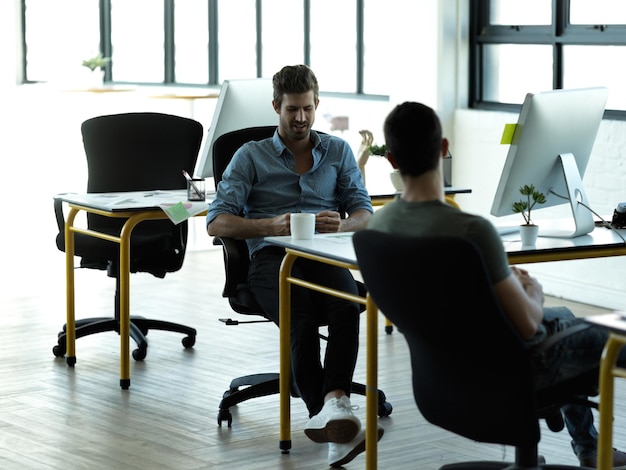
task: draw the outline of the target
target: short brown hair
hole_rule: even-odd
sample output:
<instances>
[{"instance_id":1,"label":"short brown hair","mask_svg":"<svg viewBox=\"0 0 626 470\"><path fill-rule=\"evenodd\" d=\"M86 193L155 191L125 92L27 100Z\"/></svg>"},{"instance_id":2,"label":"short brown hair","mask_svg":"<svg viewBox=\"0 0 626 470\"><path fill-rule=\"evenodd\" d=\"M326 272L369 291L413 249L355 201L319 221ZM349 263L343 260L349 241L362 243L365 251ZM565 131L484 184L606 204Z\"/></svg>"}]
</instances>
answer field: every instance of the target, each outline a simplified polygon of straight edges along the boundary
<instances>
[{"instance_id":1,"label":"short brown hair","mask_svg":"<svg viewBox=\"0 0 626 470\"><path fill-rule=\"evenodd\" d=\"M314 94L315 103L317 104L319 97L319 87L317 79L312 70L306 65L301 64L297 65L285 66L273 76L273 97L275 105L280 108L282 104L282 99L284 94L296 94L305 93L312 90Z\"/></svg>"}]
</instances>

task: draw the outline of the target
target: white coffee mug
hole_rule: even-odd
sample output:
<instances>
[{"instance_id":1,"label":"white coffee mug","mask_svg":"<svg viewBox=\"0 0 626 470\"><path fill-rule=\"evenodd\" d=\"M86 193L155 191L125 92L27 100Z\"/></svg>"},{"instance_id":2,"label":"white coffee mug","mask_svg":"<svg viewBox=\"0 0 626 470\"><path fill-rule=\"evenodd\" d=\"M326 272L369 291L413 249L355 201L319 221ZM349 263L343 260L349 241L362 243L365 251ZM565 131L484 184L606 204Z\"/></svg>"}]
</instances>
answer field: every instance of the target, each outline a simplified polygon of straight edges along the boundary
<instances>
[{"instance_id":1,"label":"white coffee mug","mask_svg":"<svg viewBox=\"0 0 626 470\"><path fill-rule=\"evenodd\" d=\"M390 174L390 178L396 192L402 192L404 188L402 177L399 171L400 170L394 169Z\"/></svg>"},{"instance_id":2,"label":"white coffee mug","mask_svg":"<svg viewBox=\"0 0 626 470\"><path fill-rule=\"evenodd\" d=\"M315 214L311 213L292 213L290 216L290 227L292 238L296 240L308 240L312 239L315 231Z\"/></svg>"}]
</instances>

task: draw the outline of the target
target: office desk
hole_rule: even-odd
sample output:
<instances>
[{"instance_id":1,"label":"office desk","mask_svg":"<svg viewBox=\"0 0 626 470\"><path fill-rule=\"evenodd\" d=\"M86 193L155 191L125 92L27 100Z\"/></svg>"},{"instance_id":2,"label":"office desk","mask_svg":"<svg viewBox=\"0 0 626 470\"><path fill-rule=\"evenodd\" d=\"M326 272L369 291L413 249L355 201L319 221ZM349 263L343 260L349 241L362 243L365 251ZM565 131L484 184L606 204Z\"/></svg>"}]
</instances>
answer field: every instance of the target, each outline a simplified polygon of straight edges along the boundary
<instances>
[{"instance_id":1,"label":"office desk","mask_svg":"<svg viewBox=\"0 0 626 470\"><path fill-rule=\"evenodd\" d=\"M269 237L265 239L275 245L285 247L286 254L281 266L279 278L280 365L280 437L279 448L285 453L291 448L290 407L290 284L294 284L366 305L366 465L367 470L377 469L377 396L378 382L377 375L378 337L377 308L369 295L365 298L338 291L291 276L291 269L298 256L350 269L358 269L358 264L352 243L352 233L318 234L312 240L292 240L290 236ZM511 264L543 262L626 255L626 245L613 231L603 228L596 228L591 234L573 239L539 238L535 247L522 246L518 233L501 236Z\"/></svg>"},{"instance_id":2,"label":"office desk","mask_svg":"<svg viewBox=\"0 0 626 470\"><path fill-rule=\"evenodd\" d=\"M603 227L597 227L589 234L574 238L555 238L539 237L534 247L522 246L518 232L501 236L504 247L507 252L510 264L519 264L543 262L573 260L626 255L626 244L614 231ZM618 231L626 239L626 229Z\"/></svg>"},{"instance_id":3,"label":"office desk","mask_svg":"<svg viewBox=\"0 0 626 470\"><path fill-rule=\"evenodd\" d=\"M198 215L206 211L207 205L210 201L192 202L187 201L186 190L176 190L172 191L145 191L118 193L74 193L60 194L54 197L68 204L69 210L65 223L66 287L66 360L68 366L73 367L76 361L75 341L74 244L74 232L119 243L120 247L120 383L121 389L128 389L130 385L129 343L130 331L130 237L135 226L146 220L167 219L168 215L158 205L163 204L173 204L184 201L189 214ZM110 217L127 219L118 236L74 226L75 217L80 211Z\"/></svg>"},{"instance_id":4,"label":"office desk","mask_svg":"<svg viewBox=\"0 0 626 470\"><path fill-rule=\"evenodd\" d=\"M279 371L280 389L280 437L279 448L286 453L291 448L290 411L290 379L291 371L290 348L291 339L290 334L291 327L290 308L290 284L294 284L355 302L366 306L366 448L366 469L375 469L377 461L377 336L378 329L377 320L378 309L369 296L363 297L340 291L300 279L291 277L291 269L297 258L302 257L349 269L358 269L357 261L352 242L352 232L318 235L312 240L294 240L289 236L267 237L266 240L273 244L285 247L286 254L281 265L279 277L279 309L280 367Z\"/></svg>"},{"instance_id":5,"label":"office desk","mask_svg":"<svg viewBox=\"0 0 626 470\"><path fill-rule=\"evenodd\" d=\"M400 192L393 194L370 194L373 206L381 206L387 203L392 201ZM454 196L457 194L468 194L472 192L472 190L468 188L450 187L446 187L444 188L446 199L446 201L454 201Z\"/></svg>"}]
</instances>

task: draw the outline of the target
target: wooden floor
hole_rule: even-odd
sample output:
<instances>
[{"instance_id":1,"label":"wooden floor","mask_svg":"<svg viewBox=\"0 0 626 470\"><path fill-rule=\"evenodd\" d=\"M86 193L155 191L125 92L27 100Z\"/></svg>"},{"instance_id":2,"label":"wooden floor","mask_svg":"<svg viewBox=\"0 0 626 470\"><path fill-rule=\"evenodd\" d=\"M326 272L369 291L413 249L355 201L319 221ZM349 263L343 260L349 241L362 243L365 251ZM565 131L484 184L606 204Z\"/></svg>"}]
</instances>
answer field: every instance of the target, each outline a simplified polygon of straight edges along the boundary
<instances>
[{"instance_id":1,"label":"wooden floor","mask_svg":"<svg viewBox=\"0 0 626 470\"><path fill-rule=\"evenodd\" d=\"M292 400L292 450L287 456L278 450L278 396L256 399L233 408L233 428L217 426L218 404L232 377L244 374L278 370L278 329L272 324L226 326L217 319L233 315L221 294L223 271L221 251L208 245L189 251L183 269L160 280L145 274L134 274L131 281L131 308L134 313L192 324L199 331L195 348L184 351L179 334L151 331L148 355L144 362L131 361L131 389L124 391L119 388L119 340L113 332L77 340L77 365L71 369L51 352L65 315L64 255L56 250L53 240L55 232L51 203L17 237L2 235L6 252L1 304L3 316L0 371L0 469L210 469L214 468L303 470L327 468L326 446L310 442L301 431L307 419L305 407L299 399ZM472 459L511 459L513 449L474 443L427 424L412 401L407 347L400 333L385 334L381 316L379 339L379 384L394 407L392 415L379 421L386 431L379 445L379 469L435 469L444 463ZM113 306L113 282L104 272L80 269L76 273L78 318L109 314ZM548 461L575 464L567 433L544 432L540 450ZM616 442L625 442L626 416L616 416ZM365 351L362 347L355 379L362 381L365 376ZM352 401L361 408L356 412L364 420L365 398L356 395ZM592 314L600 310L575 304L580 314ZM365 468L363 454L346 467ZM626 392L618 382L618 412Z\"/></svg>"}]
</instances>

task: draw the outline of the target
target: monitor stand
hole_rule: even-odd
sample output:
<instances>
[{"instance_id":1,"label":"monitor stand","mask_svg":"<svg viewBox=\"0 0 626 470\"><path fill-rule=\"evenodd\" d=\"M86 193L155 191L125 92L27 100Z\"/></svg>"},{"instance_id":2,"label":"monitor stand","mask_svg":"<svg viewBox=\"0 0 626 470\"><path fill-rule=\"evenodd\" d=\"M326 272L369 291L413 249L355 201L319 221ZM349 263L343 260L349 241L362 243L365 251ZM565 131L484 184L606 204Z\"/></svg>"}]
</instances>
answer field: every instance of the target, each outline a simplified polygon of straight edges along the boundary
<instances>
[{"instance_id":1,"label":"monitor stand","mask_svg":"<svg viewBox=\"0 0 626 470\"><path fill-rule=\"evenodd\" d=\"M567 196L551 193L559 197L569 199L574 224L574 228L565 229L561 228L544 227L540 226L539 232L539 236L543 237L562 238L573 238L590 233L594 228L594 223L591 211L588 208L590 205L583 187L579 171L573 154L568 153L559 155L559 160L564 178L567 191Z\"/></svg>"}]
</instances>

